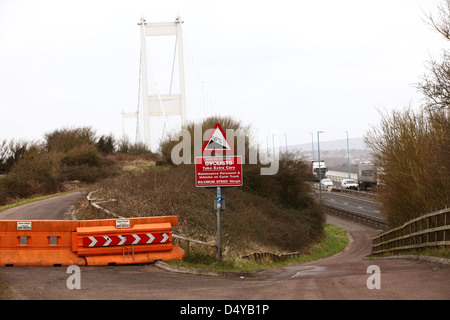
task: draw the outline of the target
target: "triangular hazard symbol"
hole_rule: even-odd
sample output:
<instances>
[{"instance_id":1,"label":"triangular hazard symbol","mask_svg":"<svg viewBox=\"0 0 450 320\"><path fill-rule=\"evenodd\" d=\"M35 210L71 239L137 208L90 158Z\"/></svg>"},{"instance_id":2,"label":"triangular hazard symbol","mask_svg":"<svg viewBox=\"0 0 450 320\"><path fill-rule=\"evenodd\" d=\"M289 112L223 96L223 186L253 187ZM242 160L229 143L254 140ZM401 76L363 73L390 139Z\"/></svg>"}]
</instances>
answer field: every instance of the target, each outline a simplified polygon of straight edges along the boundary
<instances>
[{"instance_id":1,"label":"triangular hazard symbol","mask_svg":"<svg viewBox=\"0 0 450 320\"><path fill-rule=\"evenodd\" d=\"M234 149L229 141L226 136L222 128L218 122L213 129L209 137L203 146L202 153L216 152L229 153L234 153Z\"/></svg>"}]
</instances>

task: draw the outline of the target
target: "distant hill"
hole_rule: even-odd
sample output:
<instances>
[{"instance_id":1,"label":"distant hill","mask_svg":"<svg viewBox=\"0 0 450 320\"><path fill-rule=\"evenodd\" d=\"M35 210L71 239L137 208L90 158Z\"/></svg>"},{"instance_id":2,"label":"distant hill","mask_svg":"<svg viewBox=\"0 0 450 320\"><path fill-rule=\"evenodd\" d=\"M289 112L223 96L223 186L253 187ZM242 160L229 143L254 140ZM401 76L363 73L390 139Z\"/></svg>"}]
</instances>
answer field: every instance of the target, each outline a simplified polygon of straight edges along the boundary
<instances>
[{"instance_id":1,"label":"distant hill","mask_svg":"<svg viewBox=\"0 0 450 320\"><path fill-rule=\"evenodd\" d=\"M324 141L320 141L320 150L336 150L347 149L347 139L338 139L340 140ZM364 142L362 137L357 138L349 138L349 149L365 150L367 147ZM288 149L291 150L312 151L312 143L306 143L302 144L292 145L288 146ZM317 141L314 141L314 151L317 152Z\"/></svg>"}]
</instances>

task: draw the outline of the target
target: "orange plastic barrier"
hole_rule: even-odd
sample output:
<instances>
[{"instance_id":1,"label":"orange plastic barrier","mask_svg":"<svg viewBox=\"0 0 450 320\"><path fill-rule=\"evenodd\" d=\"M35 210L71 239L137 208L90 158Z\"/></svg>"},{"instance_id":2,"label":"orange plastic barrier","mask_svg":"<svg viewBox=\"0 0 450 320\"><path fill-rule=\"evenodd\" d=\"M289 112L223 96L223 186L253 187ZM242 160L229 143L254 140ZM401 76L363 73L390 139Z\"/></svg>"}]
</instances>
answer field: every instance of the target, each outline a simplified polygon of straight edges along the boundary
<instances>
[{"instance_id":1,"label":"orange plastic barrier","mask_svg":"<svg viewBox=\"0 0 450 320\"><path fill-rule=\"evenodd\" d=\"M100 265L146 263L162 260L183 259L184 251L177 246L172 244L172 227L177 225L177 216L172 216L157 217L76 221L44 220L10 220L0 221L0 266L52 266L83 265Z\"/></svg>"}]
</instances>

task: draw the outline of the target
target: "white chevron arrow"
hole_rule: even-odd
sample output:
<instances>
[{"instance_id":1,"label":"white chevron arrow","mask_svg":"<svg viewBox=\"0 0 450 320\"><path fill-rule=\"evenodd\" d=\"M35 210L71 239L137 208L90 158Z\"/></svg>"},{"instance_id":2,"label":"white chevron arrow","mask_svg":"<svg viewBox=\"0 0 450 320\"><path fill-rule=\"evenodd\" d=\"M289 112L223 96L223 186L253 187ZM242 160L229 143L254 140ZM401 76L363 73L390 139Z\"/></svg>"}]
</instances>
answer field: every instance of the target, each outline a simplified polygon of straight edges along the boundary
<instances>
[{"instance_id":1,"label":"white chevron arrow","mask_svg":"<svg viewBox=\"0 0 450 320\"><path fill-rule=\"evenodd\" d=\"M149 237L149 240L145 243L149 244L152 243L155 238L151 233L147 233L149 234L145 234Z\"/></svg>"},{"instance_id":2,"label":"white chevron arrow","mask_svg":"<svg viewBox=\"0 0 450 320\"><path fill-rule=\"evenodd\" d=\"M126 236L124 235L118 235L118 237L122 240L117 244L119 245L123 245L126 240Z\"/></svg>"},{"instance_id":3,"label":"white chevron arrow","mask_svg":"<svg viewBox=\"0 0 450 320\"><path fill-rule=\"evenodd\" d=\"M112 239L107 236L104 236L104 239L107 240L103 246L108 246L112 241Z\"/></svg>"},{"instance_id":4,"label":"white chevron arrow","mask_svg":"<svg viewBox=\"0 0 450 320\"><path fill-rule=\"evenodd\" d=\"M165 243L169 238L169 237L166 233L162 233L163 237L162 241L161 242L161 243Z\"/></svg>"},{"instance_id":5,"label":"white chevron arrow","mask_svg":"<svg viewBox=\"0 0 450 320\"><path fill-rule=\"evenodd\" d=\"M138 244L141 238L136 234L131 235L135 238L135 241L131 244Z\"/></svg>"},{"instance_id":6,"label":"white chevron arrow","mask_svg":"<svg viewBox=\"0 0 450 320\"><path fill-rule=\"evenodd\" d=\"M93 247L97 242L98 241L94 238L96 237L90 236L89 237L90 241L91 239L91 244L89 244L89 247Z\"/></svg>"}]
</instances>

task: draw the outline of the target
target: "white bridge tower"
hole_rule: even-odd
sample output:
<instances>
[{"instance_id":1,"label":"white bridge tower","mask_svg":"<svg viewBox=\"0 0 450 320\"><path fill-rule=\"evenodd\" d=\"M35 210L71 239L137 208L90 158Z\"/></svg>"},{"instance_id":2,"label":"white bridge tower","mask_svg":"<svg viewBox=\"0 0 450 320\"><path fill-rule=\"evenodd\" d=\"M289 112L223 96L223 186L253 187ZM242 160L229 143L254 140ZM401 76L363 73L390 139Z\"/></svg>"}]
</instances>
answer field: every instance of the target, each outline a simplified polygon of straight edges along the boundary
<instances>
[{"instance_id":1,"label":"white bridge tower","mask_svg":"<svg viewBox=\"0 0 450 320\"><path fill-rule=\"evenodd\" d=\"M141 36L140 69L140 79L139 99L142 106L142 114L140 114L138 104L138 111L133 113L126 113L122 112L122 118L137 118L136 138L138 139L140 135L139 130L139 121L142 120L143 124L143 141L148 148L151 149L150 122L150 117L162 116L167 127L167 116L181 116L181 125L185 124L186 120L186 103L183 44L181 24L184 22L178 17L174 22L152 23L147 23L143 17L139 23ZM176 35L175 47L170 87L169 92L163 94L159 92L159 86L155 80L155 92L149 93L148 65L147 56L147 37L162 36L173 36ZM175 61L178 57L179 85L179 93L172 93L172 80L174 79Z\"/></svg>"}]
</instances>

